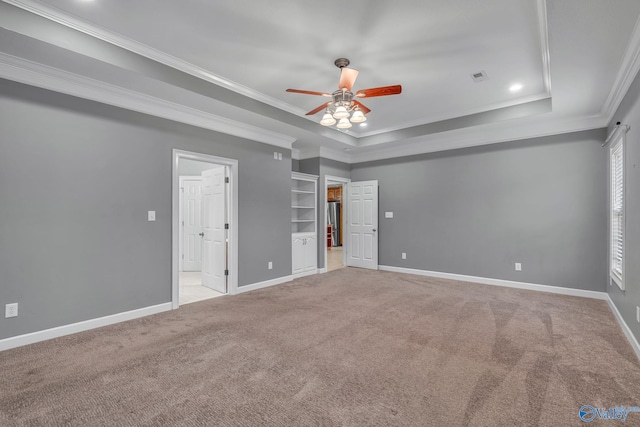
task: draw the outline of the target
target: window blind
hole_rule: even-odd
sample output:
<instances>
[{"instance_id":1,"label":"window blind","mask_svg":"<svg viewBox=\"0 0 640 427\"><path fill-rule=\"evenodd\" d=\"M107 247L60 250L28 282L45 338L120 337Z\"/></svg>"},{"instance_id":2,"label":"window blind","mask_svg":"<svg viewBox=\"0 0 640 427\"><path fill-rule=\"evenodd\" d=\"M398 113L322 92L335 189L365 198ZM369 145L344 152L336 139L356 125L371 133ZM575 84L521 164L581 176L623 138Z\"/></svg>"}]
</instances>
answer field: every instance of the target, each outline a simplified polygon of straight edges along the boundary
<instances>
[{"instance_id":1,"label":"window blind","mask_svg":"<svg viewBox=\"0 0 640 427\"><path fill-rule=\"evenodd\" d=\"M611 228L610 240L611 244L610 252L611 260L610 258L611 278L624 290L624 206L624 156L623 143L624 139L620 138L611 148L611 167L610 171L611 191L611 200L610 202L611 210L610 214Z\"/></svg>"}]
</instances>

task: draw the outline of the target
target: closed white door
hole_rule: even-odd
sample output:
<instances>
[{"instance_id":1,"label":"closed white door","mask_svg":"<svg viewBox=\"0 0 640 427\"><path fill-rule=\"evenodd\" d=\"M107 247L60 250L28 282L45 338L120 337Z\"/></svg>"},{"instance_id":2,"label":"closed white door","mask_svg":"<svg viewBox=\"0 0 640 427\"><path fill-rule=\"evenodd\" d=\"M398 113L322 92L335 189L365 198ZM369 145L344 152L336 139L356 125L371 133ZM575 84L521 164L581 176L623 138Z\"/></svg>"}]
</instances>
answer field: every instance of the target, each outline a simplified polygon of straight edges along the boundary
<instances>
[{"instance_id":1,"label":"closed white door","mask_svg":"<svg viewBox=\"0 0 640 427\"><path fill-rule=\"evenodd\" d=\"M349 266L373 269L378 270L378 240L377 236L378 220L378 180L369 181L353 182L348 184L349 199L348 218L348 250L347 265Z\"/></svg>"},{"instance_id":2,"label":"closed white door","mask_svg":"<svg viewBox=\"0 0 640 427\"><path fill-rule=\"evenodd\" d=\"M226 231L225 227L226 221L226 166L218 166L209 170L202 172L202 210L203 234L202 273L202 285L226 294Z\"/></svg>"},{"instance_id":3,"label":"closed white door","mask_svg":"<svg viewBox=\"0 0 640 427\"><path fill-rule=\"evenodd\" d=\"M182 181L183 210L182 214L183 230L183 243L182 266L182 271L201 271L202 239L202 208L201 204L202 196L202 180L199 178L189 178Z\"/></svg>"}]
</instances>

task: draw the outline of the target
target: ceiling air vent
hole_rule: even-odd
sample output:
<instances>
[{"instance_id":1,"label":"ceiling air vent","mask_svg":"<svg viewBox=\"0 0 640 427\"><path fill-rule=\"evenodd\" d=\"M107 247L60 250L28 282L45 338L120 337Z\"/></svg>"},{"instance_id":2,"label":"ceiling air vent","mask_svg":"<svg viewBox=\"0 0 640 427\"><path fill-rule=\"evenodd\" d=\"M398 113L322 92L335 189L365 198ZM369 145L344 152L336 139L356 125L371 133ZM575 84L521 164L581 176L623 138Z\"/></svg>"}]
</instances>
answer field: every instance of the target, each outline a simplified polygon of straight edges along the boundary
<instances>
[{"instance_id":1,"label":"ceiling air vent","mask_svg":"<svg viewBox=\"0 0 640 427\"><path fill-rule=\"evenodd\" d=\"M488 77L485 71L481 71L471 74L472 79L476 82L479 82L487 79Z\"/></svg>"}]
</instances>

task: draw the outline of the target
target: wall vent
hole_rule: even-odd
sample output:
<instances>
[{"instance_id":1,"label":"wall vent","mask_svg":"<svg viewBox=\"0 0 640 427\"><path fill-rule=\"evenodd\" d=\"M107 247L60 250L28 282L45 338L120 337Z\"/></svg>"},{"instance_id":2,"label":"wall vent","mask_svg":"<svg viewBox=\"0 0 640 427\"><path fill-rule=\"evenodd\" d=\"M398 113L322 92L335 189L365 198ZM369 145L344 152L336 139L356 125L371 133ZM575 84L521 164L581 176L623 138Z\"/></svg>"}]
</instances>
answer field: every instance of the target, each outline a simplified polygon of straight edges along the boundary
<instances>
[{"instance_id":1,"label":"wall vent","mask_svg":"<svg viewBox=\"0 0 640 427\"><path fill-rule=\"evenodd\" d=\"M487 79L488 77L485 71L478 71L480 72L472 73L471 75L472 79L476 82L479 82Z\"/></svg>"}]
</instances>

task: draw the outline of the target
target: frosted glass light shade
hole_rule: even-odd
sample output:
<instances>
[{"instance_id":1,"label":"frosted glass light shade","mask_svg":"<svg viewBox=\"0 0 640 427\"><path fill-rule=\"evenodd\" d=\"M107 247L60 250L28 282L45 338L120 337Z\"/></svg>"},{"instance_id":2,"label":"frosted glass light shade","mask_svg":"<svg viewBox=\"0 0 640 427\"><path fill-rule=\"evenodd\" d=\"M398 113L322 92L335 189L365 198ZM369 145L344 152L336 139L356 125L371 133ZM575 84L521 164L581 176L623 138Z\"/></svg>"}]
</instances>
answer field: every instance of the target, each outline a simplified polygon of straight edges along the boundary
<instances>
[{"instance_id":1,"label":"frosted glass light shade","mask_svg":"<svg viewBox=\"0 0 640 427\"><path fill-rule=\"evenodd\" d=\"M344 117L340 119L337 125L337 128L342 129L346 129L352 127L352 125L350 121L345 117Z\"/></svg>"},{"instance_id":2,"label":"frosted glass light shade","mask_svg":"<svg viewBox=\"0 0 640 427\"><path fill-rule=\"evenodd\" d=\"M333 115L333 118L337 119L341 119L349 117L349 113L345 107L341 105L336 108L336 110Z\"/></svg>"},{"instance_id":3,"label":"frosted glass light shade","mask_svg":"<svg viewBox=\"0 0 640 427\"><path fill-rule=\"evenodd\" d=\"M356 109L353 114L350 120L351 120L352 123L361 123L366 121L367 119L363 113L360 109Z\"/></svg>"},{"instance_id":4,"label":"frosted glass light shade","mask_svg":"<svg viewBox=\"0 0 640 427\"><path fill-rule=\"evenodd\" d=\"M336 123L336 121L329 112L326 112L323 116L321 121L320 122L321 125L326 126L330 126Z\"/></svg>"}]
</instances>

